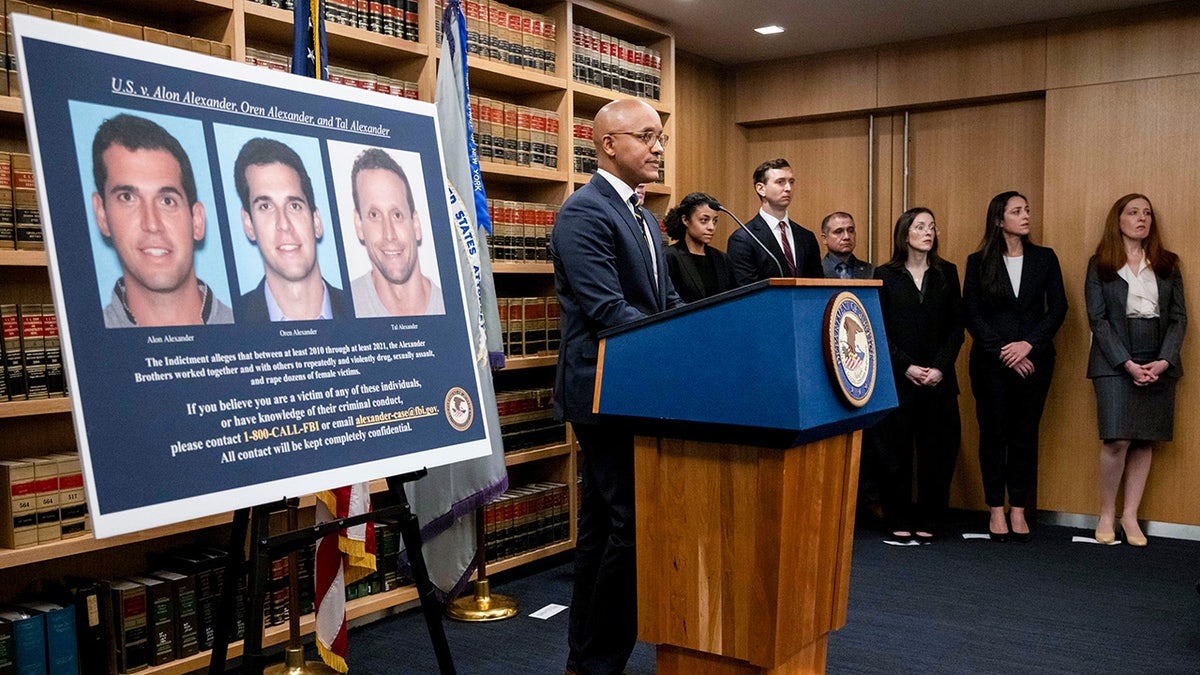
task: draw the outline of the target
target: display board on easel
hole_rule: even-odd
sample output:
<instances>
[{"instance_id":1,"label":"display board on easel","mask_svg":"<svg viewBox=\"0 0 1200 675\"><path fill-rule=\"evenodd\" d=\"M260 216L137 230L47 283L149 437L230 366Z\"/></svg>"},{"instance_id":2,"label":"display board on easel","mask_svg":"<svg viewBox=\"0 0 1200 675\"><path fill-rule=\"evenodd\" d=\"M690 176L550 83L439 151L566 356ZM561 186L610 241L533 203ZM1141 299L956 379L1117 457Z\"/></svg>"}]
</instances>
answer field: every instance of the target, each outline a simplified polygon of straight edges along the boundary
<instances>
[{"instance_id":1,"label":"display board on easel","mask_svg":"<svg viewBox=\"0 0 1200 675\"><path fill-rule=\"evenodd\" d=\"M248 66L26 16L14 16L14 34L54 296L94 532L104 537L266 503L277 499L469 459L490 453L473 356L472 336L456 259L435 110L428 104ZM286 307L314 283L323 283L318 318L287 320Z\"/></svg>"}]
</instances>

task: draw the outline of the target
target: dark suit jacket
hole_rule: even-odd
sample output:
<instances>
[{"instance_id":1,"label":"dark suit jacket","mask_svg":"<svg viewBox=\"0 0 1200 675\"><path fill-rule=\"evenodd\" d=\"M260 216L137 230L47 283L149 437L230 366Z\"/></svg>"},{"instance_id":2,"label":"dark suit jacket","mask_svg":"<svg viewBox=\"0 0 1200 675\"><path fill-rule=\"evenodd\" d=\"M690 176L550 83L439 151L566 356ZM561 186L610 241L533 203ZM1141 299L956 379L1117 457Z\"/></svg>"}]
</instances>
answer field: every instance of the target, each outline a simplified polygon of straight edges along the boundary
<instances>
[{"instance_id":1,"label":"dark suit jacket","mask_svg":"<svg viewBox=\"0 0 1200 675\"><path fill-rule=\"evenodd\" d=\"M1019 297L1015 296L1004 270L1004 298L990 298L983 291L981 274L982 252L975 252L968 257L963 286L963 303L967 328L973 339L971 358L987 358L998 362L1001 348L1008 343L1024 340L1033 346L1028 358L1037 366L1049 363L1055 355L1053 338L1065 319L1067 303L1059 262L1053 249L1025 243Z\"/></svg>"},{"instance_id":2,"label":"dark suit jacket","mask_svg":"<svg viewBox=\"0 0 1200 675\"><path fill-rule=\"evenodd\" d=\"M764 279L789 275L783 251L770 228L759 213L746 223L746 228L771 252L770 256L742 227L735 230L728 239L727 250L734 274L734 281L739 287ZM812 278L824 278L817 240L813 233L793 222L789 221L795 248L793 252L797 269L795 277Z\"/></svg>"},{"instance_id":3,"label":"dark suit jacket","mask_svg":"<svg viewBox=\"0 0 1200 675\"><path fill-rule=\"evenodd\" d=\"M875 265L858 259L851 253L847 262L850 269L851 279L871 279L874 275ZM842 261L832 253L826 253L821 260L823 273L826 278L839 278L836 272L836 266Z\"/></svg>"},{"instance_id":4,"label":"dark suit jacket","mask_svg":"<svg viewBox=\"0 0 1200 675\"><path fill-rule=\"evenodd\" d=\"M669 274L677 293L684 302L692 302L706 297L702 276L697 264L711 264L715 272L718 293L734 288L732 270L728 257L724 252L710 246L705 246L705 261L701 262L689 253L686 242L682 240L666 249L666 256Z\"/></svg>"},{"instance_id":5,"label":"dark suit jacket","mask_svg":"<svg viewBox=\"0 0 1200 675\"><path fill-rule=\"evenodd\" d=\"M654 281L652 264L643 234L630 209L604 177L597 174L584 186L572 194L561 207L551 234L549 249L555 272L555 286L561 309L561 339L554 393L556 418L574 422L595 423L600 419L592 412L598 349L598 332L683 304L672 285L660 237L651 237L658 261L657 285ZM642 210L647 222L656 222L648 211Z\"/></svg>"},{"instance_id":6,"label":"dark suit jacket","mask_svg":"<svg viewBox=\"0 0 1200 675\"><path fill-rule=\"evenodd\" d=\"M903 267L879 266L874 277L884 282L880 292L880 301L898 395L903 401L928 388L915 386L904 374L910 365L938 368L943 374L943 379L934 389L941 389L952 394L958 393L955 362L964 340L964 333L960 289L956 266L943 260L940 265L931 267L925 274L925 291L923 300L912 278Z\"/></svg>"},{"instance_id":7,"label":"dark suit jacket","mask_svg":"<svg viewBox=\"0 0 1200 675\"><path fill-rule=\"evenodd\" d=\"M238 318L238 322L266 322L270 321L265 295L265 277L255 289L241 296L240 300ZM332 286L326 282L325 287L329 294L332 313L334 319L348 318L352 316L344 291Z\"/></svg>"},{"instance_id":8,"label":"dark suit jacket","mask_svg":"<svg viewBox=\"0 0 1200 675\"><path fill-rule=\"evenodd\" d=\"M1130 359L1130 337L1125 319L1128 290L1128 283L1119 276L1112 281L1102 281L1098 274L1095 256L1089 260L1085 281L1085 302L1092 335L1092 342L1088 360L1087 377L1126 376L1123 364ZM1183 375L1180 352L1187 321L1182 276L1177 266L1170 279L1156 275L1159 297L1159 326L1162 339L1158 358L1168 361L1170 365L1165 375L1176 377Z\"/></svg>"}]
</instances>

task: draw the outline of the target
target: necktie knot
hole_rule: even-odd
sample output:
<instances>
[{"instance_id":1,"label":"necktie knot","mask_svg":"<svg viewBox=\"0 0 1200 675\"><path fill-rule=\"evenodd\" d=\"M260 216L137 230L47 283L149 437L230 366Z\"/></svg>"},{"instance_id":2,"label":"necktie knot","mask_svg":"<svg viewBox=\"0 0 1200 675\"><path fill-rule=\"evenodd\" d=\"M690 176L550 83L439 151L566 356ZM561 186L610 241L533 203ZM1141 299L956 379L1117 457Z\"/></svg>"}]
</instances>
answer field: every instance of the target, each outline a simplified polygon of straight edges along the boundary
<instances>
[{"instance_id":1,"label":"necktie knot","mask_svg":"<svg viewBox=\"0 0 1200 675\"><path fill-rule=\"evenodd\" d=\"M849 279L851 275L850 274L850 270L848 264L844 262L840 262L835 266L835 270L839 278L844 279Z\"/></svg>"}]
</instances>

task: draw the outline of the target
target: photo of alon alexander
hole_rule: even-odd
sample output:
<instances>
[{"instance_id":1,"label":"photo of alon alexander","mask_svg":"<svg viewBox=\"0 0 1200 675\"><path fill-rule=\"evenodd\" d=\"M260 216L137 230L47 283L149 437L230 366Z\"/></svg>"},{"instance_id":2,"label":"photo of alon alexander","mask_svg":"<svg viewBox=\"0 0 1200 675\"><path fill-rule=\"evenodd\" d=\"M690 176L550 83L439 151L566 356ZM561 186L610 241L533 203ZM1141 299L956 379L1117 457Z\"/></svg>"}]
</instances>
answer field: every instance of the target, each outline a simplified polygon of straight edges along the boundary
<instances>
[{"instance_id":1,"label":"photo of alon alexander","mask_svg":"<svg viewBox=\"0 0 1200 675\"><path fill-rule=\"evenodd\" d=\"M91 142L92 170L95 188L90 200L98 232L116 256L121 274L112 285L111 300L103 309L104 325L109 328L227 324L235 321L230 307L218 297L216 290L197 275L197 250L203 246L206 233L206 209L197 194L197 185L191 159L178 139L159 124L145 117L123 113L105 119L99 126ZM218 233L210 255L216 264L210 266L218 276L224 265ZM97 279L107 277L102 254L97 253ZM203 148L199 123L194 123L200 143ZM221 291L227 289L223 275L219 279Z\"/></svg>"}]
</instances>

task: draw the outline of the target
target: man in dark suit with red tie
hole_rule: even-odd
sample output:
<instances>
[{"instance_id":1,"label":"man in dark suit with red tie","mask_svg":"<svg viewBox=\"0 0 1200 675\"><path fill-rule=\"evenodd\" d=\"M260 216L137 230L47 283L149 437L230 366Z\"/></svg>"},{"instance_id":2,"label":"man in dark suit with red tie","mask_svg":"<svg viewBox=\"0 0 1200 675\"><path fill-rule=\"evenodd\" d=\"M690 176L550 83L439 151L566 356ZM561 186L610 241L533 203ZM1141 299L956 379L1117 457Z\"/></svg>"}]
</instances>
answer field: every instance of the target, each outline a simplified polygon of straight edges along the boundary
<instances>
[{"instance_id":1,"label":"man in dark suit with red tie","mask_svg":"<svg viewBox=\"0 0 1200 675\"><path fill-rule=\"evenodd\" d=\"M735 230L728 239L727 252L733 269L735 284L742 286L767 278L784 277L824 278L818 244L814 234L789 219L787 211L791 202L795 181L791 167L785 159L779 158L762 163L754 172L755 189L761 200L760 211L741 228Z\"/></svg>"},{"instance_id":2,"label":"man in dark suit with red tie","mask_svg":"<svg viewBox=\"0 0 1200 675\"><path fill-rule=\"evenodd\" d=\"M633 471L633 433L625 424L593 414L599 332L682 304L670 279L656 220L643 208L635 190L640 183L655 182L666 139L658 114L645 102L627 98L606 104L594 117L594 136L599 168L589 183L572 194L562 205L551 235L550 249L561 312L561 341L554 393L556 418L571 422L582 452L582 497L576 550L575 579L569 623L567 672L585 675L621 673L636 643L637 625Z\"/></svg>"}]
</instances>

